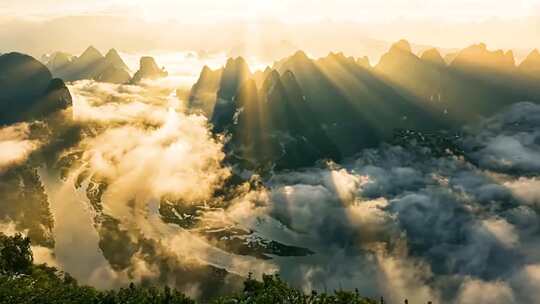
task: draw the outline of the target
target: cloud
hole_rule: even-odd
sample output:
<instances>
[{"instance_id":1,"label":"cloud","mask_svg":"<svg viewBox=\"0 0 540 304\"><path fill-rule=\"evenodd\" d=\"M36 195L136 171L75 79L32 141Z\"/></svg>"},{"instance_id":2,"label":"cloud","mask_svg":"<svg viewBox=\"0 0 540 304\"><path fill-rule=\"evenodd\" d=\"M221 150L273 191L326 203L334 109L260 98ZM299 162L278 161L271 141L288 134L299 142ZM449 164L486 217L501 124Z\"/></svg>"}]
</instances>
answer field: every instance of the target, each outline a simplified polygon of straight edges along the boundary
<instances>
[{"instance_id":1,"label":"cloud","mask_svg":"<svg viewBox=\"0 0 540 304\"><path fill-rule=\"evenodd\" d=\"M465 145L469 150L471 155L478 163L483 168L499 171L511 172L518 172L524 174L536 173L540 171L540 143L540 131L537 126L540 125L540 105L529 102L522 102L512 106L505 111L491 118L480 122L472 132L472 135L465 141Z\"/></svg>"},{"instance_id":2,"label":"cloud","mask_svg":"<svg viewBox=\"0 0 540 304\"><path fill-rule=\"evenodd\" d=\"M506 220L502 219L489 219L482 222L483 227L487 229L500 243L507 247L513 247L519 244L519 238L515 231L515 227L507 222Z\"/></svg>"},{"instance_id":3,"label":"cloud","mask_svg":"<svg viewBox=\"0 0 540 304\"><path fill-rule=\"evenodd\" d=\"M73 116L75 121L83 123L114 124L141 123L156 125L162 124L167 118L168 108L178 109L178 101L170 96L172 89L165 87L148 87L129 85L121 85L102 83L85 80L73 83L69 88L73 96Z\"/></svg>"},{"instance_id":4,"label":"cloud","mask_svg":"<svg viewBox=\"0 0 540 304\"><path fill-rule=\"evenodd\" d=\"M0 128L0 173L1 173L10 167L23 163L28 158L30 154L41 146L40 141L32 139L30 139L30 126L26 123L21 123L14 125Z\"/></svg>"},{"instance_id":5,"label":"cloud","mask_svg":"<svg viewBox=\"0 0 540 304\"><path fill-rule=\"evenodd\" d=\"M505 164L485 160L500 158L500 150L490 149L490 141L485 138L494 138L501 134L520 143L507 149L504 153L523 153L524 146L533 155L540 155L540 148L537 144L539 106L528 103L521 103L482 123L483 128L473 129L464 140L464 145L471 148L474 164L461 157L433 157L424 152L384 145L379 149L365 150L354 159L340 165L328 164L322 167L277 173L264 183L264 188L245 195L225 211L226 215L258 231L267 237L314 250L316 256L303 258L281 258L277 260L282 276L307 288L359 288L361 293L376 297L384 295L397 302L407 297L416 302L434 301L444 303L489 303L500 300L519 303L521 299L530 299L534 296L533 288L523 288L514 282L516 275L533 276L537 273L531 264L539 263L540 246L538 240L537 182L534 157L517 158ZM493 295L485 295L476 290L493 290ZM374 277L380 278L375 284L366 281ZM472 146L481 148L473 151Z\"/></svg>"},{"instance_id":6,"label":"cloud","mask_svg":"<svg viewBox=\"0 0 540 304\"><path fill-rule=\"evenodd\" d=\"M222 166L221 162L225 156L222 150L222 144L211 137L205 117L183 114L170 96L170 90L158 87L122 86L83 81L74 84L71 89L74 93L74 120L92 126L93 134L83 139L77 149L83 151L81 162L86 164L89 174L108 183L107 201L126 202L132 200L145 202L166 197L170 199L181 199L186 202L207 200L230 174L228 168Z\"/></svg>"},{"instance_id":7,"label":"cloud","mask_svg":"<svg viewBox=\"0 0 540 304\"><path fill-rule=\"evenodd\" d=\"M216 247L196 231L190 231L165 223L159 214L160 202L165 201L182 206L198 206L211 200L231 174L231 169L221 164L224 158L223 145L219 138L213 138L205 117L184 114L180 105L171 96L170 88L146 85L138 86L113 85L85 81L72 84L74 122L83 128L83 139L63 156L78 155L71 165L69 177L59 185L53 181L48 190L54 205L66 203L65 196L78 197L83 201L83 208L90 208L90 212L78 212L79 217L71 216L77 223L86 223L75 229L68 229L76 223L64 219L62 206L53 208L53 212L58 220L55 230L57 258L63 267L82 281L102 287L114 287L133 280L138 281L150 280L168 284L197 295L207 296L237 283L239 278L252 272L259 276L277 270L271 263L232 254ZM73 247L68 240L86 240L83 253L73 255ZM226 270L219 287L210 282L219 279L213 268ZM88 195L98 189L103 189L97 198ZM56 186L63 190L54 195ZM79 185L76 191L73 185Z\"/></svg>"},{"instance_id":8,"label":"cloud","mask_svg":"<svg viewBox=\"0 0 540 304\"><path fill-rule=\"evenodd\" d=\"M500 281L490 282L485 282L480 280L468 279L460 289L457 303L462 304L500 304L517 303L515 300L512 289L505 283Z\"/></svg>"},{"instance_id":9,"label":"cloud","mask_svg":"<svg viewBox=\"0 0 540 304\"><path fill-rule=\"evenodd\" d=\"M83 129L81 142L62 155L79 155L71 164L69 177L62 182L54 172L41 172L56 222L54 258L57 264L83 281L101 287L119 286L130 280L157 282L176 286L202 298L221 288L238 287L239 278L249 273L280 272L283 278L305 290L359 289L360 293L377 298L382 295L394 303L407 298L412 302L467 303L528 302L536 296L540 261L538 195L538 171L540 106L529 103L520 103L466 131L463 141L467 157L435 157L423 150L387 145L362 151L354 158L340 164L330 163L300 170L276 172L267 178L253 175L249 181L236 182L236 168L225 165L222 139L212 136L205 118L184 113L181 105L172 97L170 88L148 84L141 86L111 85L85 81L72 84L74 122ZM205 231L246 231L264 239L309 249L315 254L304 256L273 256L269 261L225 249L207 237ZM180 208L173 221L166 221L160 211L162 201ZM191 215L199 221L189 227L172 224ZM219 279L214 275L222 269Z\"/></svg>"},{"instance_id":10,"label":"cloud","mask_svg":"<svg viewBox=\"0 0 540 304\"><path fill-rule=\"evenodd\" d=\"M537 177L529 178L522 177L513 181L505 182L504 185L512 191L514 195L528 203L534 206L540 206L540 181Z\"/></svg>"}]
</instances>

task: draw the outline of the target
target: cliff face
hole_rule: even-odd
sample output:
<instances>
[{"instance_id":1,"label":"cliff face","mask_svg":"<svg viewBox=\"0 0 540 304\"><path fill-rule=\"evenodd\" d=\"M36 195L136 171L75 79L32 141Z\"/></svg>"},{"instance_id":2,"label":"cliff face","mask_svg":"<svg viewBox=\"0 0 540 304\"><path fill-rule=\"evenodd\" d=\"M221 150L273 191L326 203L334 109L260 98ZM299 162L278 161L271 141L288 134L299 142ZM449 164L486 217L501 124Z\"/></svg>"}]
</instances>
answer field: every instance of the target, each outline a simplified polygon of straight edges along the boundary
<instances>
[{"instance_id":1,"label":"cliff face","mask_svg":"<svg viewBox=\"0 0 540 304\"><path fill-rule=\"evenodd\" d=\"M7 124L22 121L28 119L37 119L42 118L52 113L66 108L71 105L72 101L69 91L62 80L53 78L46 66L30 56L18 53L11 53L0 56L0 93L0 124Z\"/></svg>"},{"instance_id":2,"label":"cliff face","mask_svg":"<svg viewBox=\"0 0 540 304\"><path fill-rule=\"evenodd\" d=\"M219 69L214 71L205 66L202 71L199 78L192 88L188 98L189 103L188 106L192 109L200 111L208 117L212 117L217 97L217 92L223 70Z\"/></svg>"}]
</instances>

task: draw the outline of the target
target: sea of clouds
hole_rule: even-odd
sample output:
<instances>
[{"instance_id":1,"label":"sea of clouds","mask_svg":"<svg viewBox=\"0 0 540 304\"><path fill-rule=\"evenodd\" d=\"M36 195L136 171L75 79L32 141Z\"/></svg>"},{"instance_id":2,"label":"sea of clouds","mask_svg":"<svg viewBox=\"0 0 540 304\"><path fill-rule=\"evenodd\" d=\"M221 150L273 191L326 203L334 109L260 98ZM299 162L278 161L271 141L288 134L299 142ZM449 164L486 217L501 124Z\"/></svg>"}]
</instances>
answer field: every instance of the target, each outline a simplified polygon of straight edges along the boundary
<instances>
[{"instance_id":1,"label":"sea of clouds","mask_svg":"<svg viewBox=\"0 0 540 304\"><path fill-rule=\"evenodd\" d=\"M84 137L65 153L78 153L79 157L70 170L70 177L62 180L52 172L42 173L55 219L56 246L45 259L74 274L77 279L103 288L119 286L130 281L154 280L181 287L192 296L204 296L207 273L201 269L208 265L227 270L229 280L252 273L278 272L294 286L309 290L357 289L363 294L396 302L407 298L413 303L533 303L540 298L540 105L521 102L467 128L459 143L465 151L465 156L434 157L426 148L383 145L376 149L369 149L339 164L331 162L300 170L276 172L267 178L251 177L261 181L258 186L240 185L227 196L217 196L237 169L224 163L223 138L212 135L205 117L188 113L167 83L136 86L103 84L90 81L71 83L70 90L74 98L71 123L84 127ZM235 254L220 249L202 235L164 222L159 215L159 201L165 198L183 205L218 202L220 207L200 211L201 225L225 228L233 226L255 231L264 238L312 250L315 254L303 257L274 257L268 261ZM101 200L104 214L114 218L128 239L120 242L152 244L152 250L139 249L128 259L129 267L120 271L111 268L99 247L99 222L83 191L75 188L77 177L82 171L88 177L108 183ZM41 143L29 138L27 125L22 124L0 129L0 170L22 163ZM91 247L74 247L74 239Z\"/></svg>"}]
</instances>

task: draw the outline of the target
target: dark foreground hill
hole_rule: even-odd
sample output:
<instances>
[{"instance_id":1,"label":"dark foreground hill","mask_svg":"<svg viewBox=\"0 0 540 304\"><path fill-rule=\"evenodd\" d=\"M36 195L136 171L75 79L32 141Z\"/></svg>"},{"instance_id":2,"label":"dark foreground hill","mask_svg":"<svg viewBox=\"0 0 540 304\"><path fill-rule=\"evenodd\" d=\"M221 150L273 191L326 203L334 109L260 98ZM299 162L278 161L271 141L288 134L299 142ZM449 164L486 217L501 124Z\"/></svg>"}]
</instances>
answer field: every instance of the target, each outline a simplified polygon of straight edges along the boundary
<instances>
[{"instance_id":1,"label":"dark foreground hill","mask_svg":"<svg viewBox=\"0 0 540 304\"><path fill-rule=\"evenodd\" d=\"M0 125L8 124L29 119L39 119L52 113L66 108L71 105L72 101L69 91L62 80L53 78L46 66L30 56L18 53L8 53L0 56Z\"/></svg>"}]
</instances>

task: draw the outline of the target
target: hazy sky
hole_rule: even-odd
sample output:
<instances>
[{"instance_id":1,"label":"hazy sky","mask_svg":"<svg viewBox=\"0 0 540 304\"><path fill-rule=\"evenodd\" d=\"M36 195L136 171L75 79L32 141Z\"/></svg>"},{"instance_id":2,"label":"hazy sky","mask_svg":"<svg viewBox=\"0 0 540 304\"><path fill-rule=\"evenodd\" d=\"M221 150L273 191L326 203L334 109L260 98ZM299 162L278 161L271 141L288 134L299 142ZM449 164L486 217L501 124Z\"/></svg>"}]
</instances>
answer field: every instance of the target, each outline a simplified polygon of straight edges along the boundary
<instances>
[{"instance_id":1,"label":"hazy sky","mask_svg":"<svg viewBox=\"0 0 540 304\"><path fill-rule=\"evenodd\" d=\"M492 0L387 0L383 1L375 0L278 0L274 1L260 0L230 0L226 1L204 0L96 0L92 1L84 0L3 0L0 8L6 9L9 14L26 17L33 16L47 17L71 14L131 14L152 19L170 19L209 22L223 18L244 18L248 19L253 16L278 18L282 21L299 22L310 20L323 19L363 21L367 20L378 21L386 21L396 18L421 19L443 19L453 21L477 21L490 18L521 18L538 14L539 0L496 1Z\"/></svg>"},{"instance_id":2,"label":"hazy sky","mask_svg":"<svg viewBox=\"0 0 540 304\"><path fill-rule=\"evenodd\" d=\"M131 51L146 50L150 48L168 48L232 52L257 44L259 50L278 49L286 45L286 49L301 48L316 54L332 50L342 50L358 56L376 47L380 53L381 44L405 38L419 45L431 45L446 48L460 48L472 43L485 42L492 48L530 49L540 47L540 0L517 0L513 1L489 0L338 0L230 0L226 1L200 0L0 0L0 39L3 43L0 48L22 50L33 54L56 49L62 49L74 52L82 51L86 44L94 44L102 47L115 46ZM141 37L141 41L131 40L129 29ZM46 48L43 39L51 37ZM91 17L98 16L102 19L89 21Z\"/></svg>"}]
</instances>

